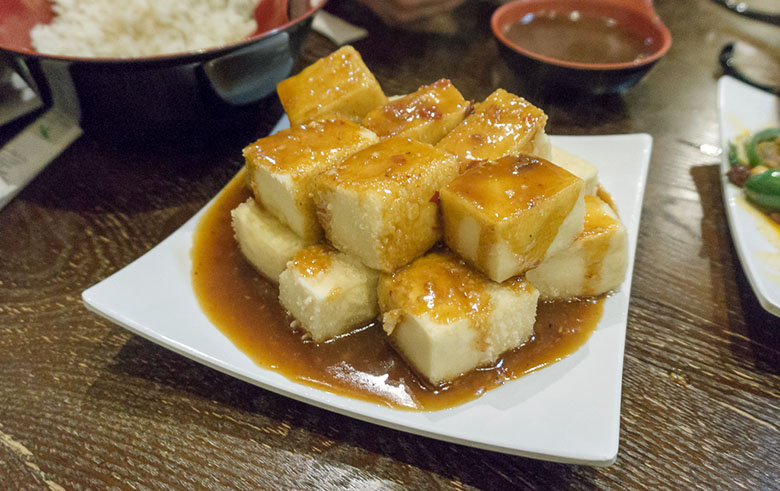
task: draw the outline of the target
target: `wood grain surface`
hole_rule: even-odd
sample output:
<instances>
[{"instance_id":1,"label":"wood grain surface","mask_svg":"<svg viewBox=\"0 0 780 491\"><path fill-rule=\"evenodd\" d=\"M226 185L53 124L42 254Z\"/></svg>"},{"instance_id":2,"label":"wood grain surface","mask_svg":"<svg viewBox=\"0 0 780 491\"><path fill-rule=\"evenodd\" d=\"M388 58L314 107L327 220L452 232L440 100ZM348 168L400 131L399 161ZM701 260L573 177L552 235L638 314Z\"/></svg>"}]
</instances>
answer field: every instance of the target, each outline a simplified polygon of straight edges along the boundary
<instances>
[{"instance_id":1,"label":"wood grain surface","mask_svg":"<svg viewBox=\"0 0 780 491\"><path fill-rule=\"evenodd\" d=\"M355 44L388 94L408 92L439 78L450 78L468 99L482 99L498 86L526 95L550 114L550 134L651 133L654 143L638 244L626 342L619 458L612 466L600 468L547 463L445 443L368 424L299 403L229 377L154 345L85 310L80 292L136 259L181 225L241 167L240 147L269 131L283 111L274 97L259 104L255 117L239 121L242 130L215 136L199 148L122 146L82 137L0 213L0 489L188 488L229 489L363 489L650 488L761 489L780 488L780 320L761 310L738 263L723 211L717 157L701 145L719 145L716 100L717 56L723 44L736 39L766 47L780 60L780 29L741 18L706 0L656 0L659 14L673 32L673 48L640 84L621 95L591 99L547 96L532 88L521 91L521 79L501 57L487 23L494 4L474 1L435 21L405 29L388 28L357 4L333 0L327 9L370 29L370 37ZM297 70L336 48L323 37L312 33L306 40ZM0 144L8 140L24 122L0 129Z\"/></svg>"}]
</instances>

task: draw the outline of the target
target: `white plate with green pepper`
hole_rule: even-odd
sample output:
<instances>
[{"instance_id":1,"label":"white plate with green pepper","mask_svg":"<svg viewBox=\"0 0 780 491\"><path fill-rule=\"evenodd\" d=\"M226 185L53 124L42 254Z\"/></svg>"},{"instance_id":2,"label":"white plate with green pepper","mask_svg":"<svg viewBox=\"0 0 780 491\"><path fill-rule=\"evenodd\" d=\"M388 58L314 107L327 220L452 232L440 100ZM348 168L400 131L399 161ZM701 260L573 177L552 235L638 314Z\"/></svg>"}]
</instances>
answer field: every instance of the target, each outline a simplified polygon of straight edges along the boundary
<instances>
[{"instance_id":1,"label":"white plate with green pepper","mask_svg":"<svg viewBox=\"0 0 780 491\"><path fill-rule=\"evenodd\" d=\"M720 116L722 159L722 179L725 207L735 246L746 275L756 296L764 309L780 317L780 98L727 76L720 78L718 86L718 101Z\"/></svg>"}]
</instances>

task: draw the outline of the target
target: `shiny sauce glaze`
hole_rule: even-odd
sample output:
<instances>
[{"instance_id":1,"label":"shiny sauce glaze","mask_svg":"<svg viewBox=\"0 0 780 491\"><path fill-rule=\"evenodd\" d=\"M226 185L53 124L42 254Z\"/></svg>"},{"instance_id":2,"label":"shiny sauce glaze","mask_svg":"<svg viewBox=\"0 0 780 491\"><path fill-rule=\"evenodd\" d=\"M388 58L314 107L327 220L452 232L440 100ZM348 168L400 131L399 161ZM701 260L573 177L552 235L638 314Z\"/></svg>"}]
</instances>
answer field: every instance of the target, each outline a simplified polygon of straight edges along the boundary
<instances>
[{"instance_id":1,"label":"shiny sauce glaze","mask_svg":"<svg viewBox=\"0 0 780 491\"><path fill-rule=\"evenodd\" d=\"M493 233L501 222L510 222L509 226L497 230L501 240L512 247L515 254L526 259L525 267L530 269L541 263L560 226L573 208L582 185L580 180L565 170L539 157L524 154L501 157L497 160L477 163L449 183L443 190L445 200L462 200L468 208L474 209L485 218L484 231L480 233L477 256L480 264L488 264L496 239ZM519 219L521 214L527 214L520 227L520 222L511 222Z\"/></svg>"},{"instance_id":2,"label":"shiny sauce glaze","mask_svg":"<svg viewBox=\"0 0 780 491\"><path fill-rule=\"evenodd\" d=\"M318 180L325 188L339 187L345 189L358 189L378 191L384 193L391 189L408 189L417 190L423 188L420 184L445 172L452 172L455 167L455 162L450 156L430 145L403 137L399 136L386 139L351 155L318 176Z\"/></svg>"},{"instance_id":3,"label":"shiny sauce glaze","mask_svg":"<svg viewBox=\"0 0 780 491\"><path fill-rule=\"evenodd\" d=\"M534 338L523 346L504 355L492 366L478 369L446 385L435 387L428 386L407 365L392 347L378 322L371 323L358 330L329 342L319 344L303 340L301 332L289 328L292 321L278 302L278 288L258 274L243 257L234 238L230 223L230 210L251 196L245 186L242 173L224 190L202 218L196 230L192 252L194 290L204 312L223 334L260 367L271 369L296 382L334 393L402 409L421 410L437 410L455 406L476 398L494 387L555 362L574 352L589 338L602 315L603 299L539 304Z\"/></svg>"},{"instance_id":4,"label":"shiny sauce glaze","mask_svg":"<svg viewBox=\"0 0 780 491\"><path fill-rule=\"evenodd\" d=\"M483 101L475 105L473 112L459 125L437 143L436 147L456 156L460 162L467 164L474 160L493 160L509 154L527 153L532 151L534 138L545 126L548 117L543 111L526 100L501 89L497 89Z\"/></svg>"},{"instance_id":5,"label":"shiny sauce glaze","mask_svg":"<svg viewBox=\"0 0 780 491\"><path fill-rule=\"evenodd\" d=\"M481 162L473 165L447 185L446 189L496 221L508 221L538 205L577 182L579 178L541 158L526 154L503 157L495 161Z\"/></svg>"},{"instance_id":6,"label":"shiny sauce glaze","mask_svg":"<svg viewBox=\"0 0 780 491\"><path fill-rule=\"evenodd\" d=\"M588 238L596 238L597 236L614 233L620 226L620 222L602 209L601 201L606 206L610 206L606 201L599 197L591 196L585 196L586 208L584 227L581 237ZM609 251L610 240L587 240L583 242L586 269L585 274L586 279L591 279L590 286L597 284L600 279L601 271L604 259ZM585 289L586 292L591 293L593 289ZM602 193L608 197L607 192Z\"/></svg>"},{"instance_id":7,"label":"shiny sauce glaze","mask_svg":"<svg viewBox=\"0 0 780 491\"><path fill-rule=\"evenodd\" d=\"M332 101L336 101L350 93L358 93L363 90L374 91L377 83L374 77L364 64L359 53L349 46L345 46L325 58L320 59L304 69L300 74L286 79L279 83L277 87L277 92L285 107L295 109L295 115L289 115L293 125L313 119L322 113L323 107ZM365 98L381 99L383 104L387 99L381 93L379 98L374 94L370 94Z\"/></svg>"},{"instance_id":8,"label":"shiny sauce glaze","mask_svg":"<svg viewBox=\"0 0 780 491\"><path fill-rule=\"evenodd\" d=\"M291 267L295 269L303 277L313 277L330 268L332 263L332 249L325 245L317 245L305 248L300 251L293 257Z\"/></svg>"},{"instance_id":9,"label":"shiny sauce glaze","mask_svg":"<svg viewBox=\"0 0 780 491\"><path fill-rule=\"evenodd\" d=\"M503 34L518 47L543 56L561 61L594 64L611 64L637 62L653 53L652 39L646 38L611 17L598 16L576 11L561 11L549 10L527 15L518 21L507 25Z\"/></svg>"},{"instance_id":10,"label":"shiny sauce glaze","mask_svg":"<svg viewBox=\"0 0 780 491\"><path fill-rule=\"evenodd\" d=\"M468 109L470 105L449 80L443 79L429 85L423 86L413 93L391 101L379 108L375 109L367 114L363 121L363 125L381 137L393 136L411 131L415 128L420 128L442 120L446 116L458 115L462 117Z\"/></svg>"},{"instance_id":11,"label":"shiny sauce glaze","mask_svg":"<svg viewBox=\"0 0 780 491\"><path fill-rule=\"evenodd\" d=\"M295 179L313 174L320 167L339 160L375 142L372 135L359 125L336 116L331 116L300 126L286 129L260 139L244 148L243 153L244 157L259 167L269 171L288 175Z\"/></svg>"}]
</instances>

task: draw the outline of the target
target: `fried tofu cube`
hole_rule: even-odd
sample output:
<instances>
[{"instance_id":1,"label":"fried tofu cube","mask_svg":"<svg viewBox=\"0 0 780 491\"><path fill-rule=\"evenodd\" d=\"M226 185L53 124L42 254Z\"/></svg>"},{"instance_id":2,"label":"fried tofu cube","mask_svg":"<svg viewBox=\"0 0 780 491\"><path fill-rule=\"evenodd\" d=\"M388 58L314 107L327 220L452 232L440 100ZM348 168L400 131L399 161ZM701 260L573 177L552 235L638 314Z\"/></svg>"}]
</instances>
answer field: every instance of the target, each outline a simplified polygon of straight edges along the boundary
<instances>
[{"instance_id":1,"label":"fried tofu cube","mask_svg":"<svg viewBox=\"0 0 780 491\"><path fill-rule=\"evenodd\" d=\"M598 170L594 165L578 156L570 153L558 147L552 146L552 156L550 160L558 166L563 168L584 181L584 186L585 194L595 196L598 189Z\"/></svg>"},{"instance_id":2,"label":"fried tofu cube","mask_svg":"<svg viewBox=\"0 0 780 491\"><path fill-rule=\"evenodd\" d=\"M547 160L552 160L552 150L553 148L549 137L546 133L544 129L536 132L536 135L533 140L533 144L529 153L529 154L543 158Z\"/></svg>"},{"instance_id":3,"label":"fried tofu cube","mask_svg":"<svg viewBox=\"0 0 780 491\"><path fill-rule=\"evenodd\" d=\"M551 300L599 295L618 288L625 278L628 252L628 239L626 229L610 206L599 198L594 196L585 196L586 211L583 231L569 247L554 254L537 267L526 272L526 279L539 289L542 299Z\"/></svg>"},{"instance_id":4,"label":"fried tofu cube","mask_svg":"<svg viewBox=\"0 0 780 491\"><path fill-rule=\"evenodd\" d=\"M485 161L471 167L441 190L440 199L444 225L444 235L446 244L493 280L500 282L538 266L545 258L570 245L583 229L585 207L584 202L583 181L565 170L543 159L526 155L504 157L496 161Z\"/></svg>"},{"instance_id":5,"label":"fried tofu cube","mask_svg":"<svg viewBox=\"0 0 780 491\"><path fill-rule=\"evenodd\" d=\"M293 127L332 113L338 114L357 123L371 110L386 103L387 99L375 77L367 67L358 52L351 46L345 46L325 57L320 59L297 74L277 84L277 93Z\"/></svg>"},{"instance_id":6,"label":"fried tofu cube","mask_svg":"<svg viewBox=\"0 0 780 491\"><path fill-rule=\"evenodd\" d=\"M381 138L393 136L403 136L434 145L463 120L471 106L449 80L443 79L429 85L423 86L413 93L393 100L369 112L363 120L363 125L373 131Z\"/></svg>"},{"instance_id":7,"label":"fried tofu cube","mask_svg":"<svg viewBox=\"0 0 780 491\"><path fill-rule=\"evenodd\" d=\"M379 273L366 267L357 259L336 251L326 245L315 245L301 250L294 256L280 276L279 281L279 298L281 303L315 342L322 342L347 332L374 319L378 315L377 292L377 284Z\"/></svg>"},{"instance_id":8,"label":"fried tofu cube","mask_svg":"<svg viewBox=\"0 0 780 491\"><path fill-rule=\"evenodd\" d=\"M447 135L438 142L437 147L455 156L459 161L466 163L476 160L494 160L510 154L524 153L537 155L543 158L550 159L550 144L544 130L548 116L540 109L524 99L499 88L482 102L476 105L473 112Z\"/></svg>"},{"instance_id":9,"label":"fried tofu cube","mask_svg":"<svg viewBox=\"0 0 780 491\"><path fill-rule=\"evenodd\" d=\"M492 281L470 267L449 250L429 253L394 273L381 275L378 290L384 330L388 333L394 346L413 367L432 384L437 385L455 378L478 367L492 364L505 352L524 344L533 333L539 292L530 283L521 278L516 278L501 284Z\"/></svg>"},{"instance_id":10,"label":"fried tofu cube","mask_svg":"<svg viewBox=\"0 0 780 491\"><path fill-rule=\"evenodd\" d=\"M383 271L390 272L423 254L441 237L436 200L438 190L457 175L460 167L453 157L429 145L401 137L393 137L355 153L316 177L314 197L319 217L327 238L338 250L357 256L366 266Z\"/></svg>"},{"instance_id":11,"label":"fried tofu cube","mask_svg":"<svg viewBox=\"0 0 780 491\"><path fill-rule=\"evenodd\" d=\"M288 261L299 251L310 244L297 235L270 213L257 205L252 197L231 211L231 222L235 237L243 254L250 263L265 276L277 284L279 280L279 276L285 268Z\"/></svg>"},{"instance_id":12,"label":"fried tofu cube","mask_svg":"<svg viewBox=\"0 0 780 491\"><path fill-rule=\"evenodd\" d=\"M314 121L304 125L286 129L265 137L244 148L243 153L249 172L250 183L256 199L270 212L300 236L309 241L315 241L322 236L322 230L317 221L314 204L311 197L311 182L314 174L352 153L377 142L378 138L374 133L353 122L338 118L333 118Z\"/></svg>"}]
</instances>

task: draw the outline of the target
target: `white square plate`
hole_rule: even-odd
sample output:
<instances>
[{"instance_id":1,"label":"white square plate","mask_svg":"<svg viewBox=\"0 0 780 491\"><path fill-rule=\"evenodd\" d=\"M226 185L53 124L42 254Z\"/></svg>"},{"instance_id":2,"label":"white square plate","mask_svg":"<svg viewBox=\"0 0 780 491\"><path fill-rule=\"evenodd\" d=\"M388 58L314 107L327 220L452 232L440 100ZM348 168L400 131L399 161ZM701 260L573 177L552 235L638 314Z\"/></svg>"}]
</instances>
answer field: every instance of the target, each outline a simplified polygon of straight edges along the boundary
<instances>
[{"instance_id":1,"label":"white square plate","mask_svg":"<svg viewBox=\"0 0 780 491\"><path fill-rule=\"evenodd\" d=\"M725 76L720 79L718 85L718 102L720 118L720 130L722 154L721 165L721 177L725 207L732 236L743 269L755 294L763 308L774 315L780 316L780 238L775 233L772 241L773 231L767 229L762 220L747 202L741 189L728 181L726 173L729 169L728 152L729 142L734 140L737 135L745 131L754 132L769 127L780 127L780 99L768 93L741 82L731 77Z\"/></svg>"},{"instance_id":2,"label":"white square plate","mask_svg":"<svg viewBox=\"0 0 780 491\"><path fill-rule=\"evenodd\" d=\"M453 408L432 412L414 412L395 409L334 394L296 383L273 371L259 367L233 345L202 313L192 290L190 252L194 230L202 211L144 256L82 294L88 308L137 334L187 357L235 377L283 395L345 415L403 431L470 446L546 460L594 465L609 465L616 458L618 446L622 368L629 296L642 202L652 142L648 134L612 136L553 137L553 143L592 162L599 167L601 183L613 196L629 234L629 264L626 280L619 291L605 301L603 316L591 338L574 354L557 363L492 390L477 399Z\"/></svg>"}]
</instances>

